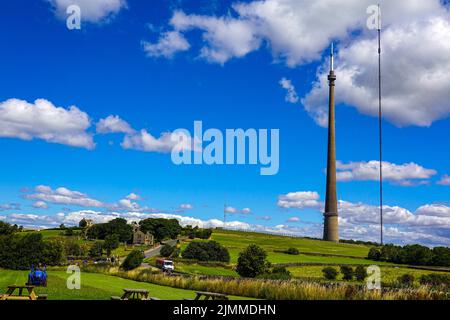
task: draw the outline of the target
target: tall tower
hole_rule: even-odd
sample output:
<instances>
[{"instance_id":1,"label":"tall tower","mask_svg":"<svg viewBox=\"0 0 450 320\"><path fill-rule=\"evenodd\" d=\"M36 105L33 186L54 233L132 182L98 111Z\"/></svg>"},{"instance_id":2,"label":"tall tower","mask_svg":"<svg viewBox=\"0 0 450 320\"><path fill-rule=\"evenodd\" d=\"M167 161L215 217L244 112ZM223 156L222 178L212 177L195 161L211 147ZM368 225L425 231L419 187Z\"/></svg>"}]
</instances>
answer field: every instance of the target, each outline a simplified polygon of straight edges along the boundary
<instances>
[{"instance_id":1,"label":"tall tower","mask_svg":"<svg viewBox=\"0 0 450 320\"><path fill-rule=\"evenodd\" d=\"M334 91L336 76L334 72L334 50L333 43L331 47L330 64L330 71L328 76L329 86L329 111L328 134L328 147L327 170L326 193L326 197L324 217L324 228L323 239L327 241L332 241L339 242L338 215L336 181L336 158L335 135L335 112Z\"/></svg>"}]
</instances>

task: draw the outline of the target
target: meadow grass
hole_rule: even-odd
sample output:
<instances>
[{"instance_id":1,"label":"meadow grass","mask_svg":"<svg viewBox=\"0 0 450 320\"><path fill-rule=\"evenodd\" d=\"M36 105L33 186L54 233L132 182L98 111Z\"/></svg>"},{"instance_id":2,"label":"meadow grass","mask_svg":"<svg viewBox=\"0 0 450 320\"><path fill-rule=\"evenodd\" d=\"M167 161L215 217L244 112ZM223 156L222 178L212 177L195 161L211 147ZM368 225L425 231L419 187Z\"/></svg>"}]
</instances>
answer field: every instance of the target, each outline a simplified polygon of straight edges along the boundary
<instances>
[{"instance_id":1,"label":"meadow grass","mask_svg":"<svg viewBox=\"0 0 450 320\"><path fill-rule=\"evenodd\" d=\"M415 285L419 286L419 278L423 275L434 273L436 271L415 269L404 267L380 266L381 272L381 280L383 283L391 285L396 283L398 277L404 274L410 274L414 276L415 280ZM306 279L319 281L330 282L325 280L323 275L322 270L325 266L296 266L294 267L289 267L287 268L291 273L293 277L301 279ZM342 281L342 274L339 274L336 280ZM335 268L339 273L339 267L336 266ZM354 280L353 283L359 283L355 280ZM361 284L364 282L358 282Z\"/></svg>"},{"instance_id":2,"label":"meadow grass","mask_svg":"<svg viewBox=\"0 0 450 320\"><path fill-rule=\"evenodd\" d=\"M117 268L110 268L108 269L98 269L96 271L129 279L185 289L223 293L224 294L250 297L262 299L277 300L389 300L422 300L445 299L449 298L448 293L437 291L425 286L417 288L380 290L367 290L365 287L347 283L337 284L324 284L314 281L284 280L284 281L256 279L234 278L207 278L200 276L168 276L161 273L157 273L144 269L137 269L130 271L121 271Z\"/></svg>"}]
</instances>

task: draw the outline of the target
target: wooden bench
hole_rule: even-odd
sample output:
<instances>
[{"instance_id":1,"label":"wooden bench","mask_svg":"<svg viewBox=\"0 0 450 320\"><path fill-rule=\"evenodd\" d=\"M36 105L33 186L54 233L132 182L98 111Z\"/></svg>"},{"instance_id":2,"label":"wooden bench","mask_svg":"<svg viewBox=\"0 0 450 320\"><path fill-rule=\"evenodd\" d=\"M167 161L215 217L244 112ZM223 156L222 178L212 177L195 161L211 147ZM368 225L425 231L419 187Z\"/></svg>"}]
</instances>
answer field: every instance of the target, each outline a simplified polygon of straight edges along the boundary
<instances>
[{"instance_id":1,"label":"wooden bench","mask_svg":"<svg viewBox=\"0 0 450 320\"><path fill-rule=\"evenodd\" d=\"M196 297L193 299L183 299L186 300L229 300L228 296L224 294L219 293L209 292L196 291Z\"/></svg>"},{"instance_id":2,"label":"wooden bench","mask_svg":"<svg viewBox=\"0 0 450 320\"><path fill-rule=\"evenodd\" d=\"M145 289L123 289L124 293L123 293L122 297L115 296L111 296L111 300L160 300L157 298L153 297L149 297L149 291Z\"/></svg>"},{"instance_id":3,"label":"wooden bench","mask_svg":"<svg viewBox=\"0 0 450 320\"><path fill-rule=\"evenodd\" d=\"M2 300L45 300L47 299L47 295L42 294L38 296L34 291L35 286L27 285L23 286L13 285L9 285L6 293L0 296L1 301ZM16 295L15 292L17 289L18 293Z\"/></svg>"}]
</instances>

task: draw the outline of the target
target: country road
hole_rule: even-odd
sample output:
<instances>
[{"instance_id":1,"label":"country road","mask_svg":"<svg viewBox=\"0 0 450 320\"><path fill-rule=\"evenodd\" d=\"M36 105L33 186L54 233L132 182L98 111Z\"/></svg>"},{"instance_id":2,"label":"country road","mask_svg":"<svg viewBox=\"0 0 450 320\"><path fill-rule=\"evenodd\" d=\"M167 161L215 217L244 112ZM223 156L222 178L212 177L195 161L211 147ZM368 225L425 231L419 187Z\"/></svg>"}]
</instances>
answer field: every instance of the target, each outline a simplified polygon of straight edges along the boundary
<instances>
[{"instance_id":1,"label":"country road","mask_svg":"<svg viewBox=\"0 0 450 320\"><path fill-rule=\"evenodd\" d=\"M145 253L144 254L145 258L150 258L159 255L162 247L162 245L160 245L156 247L148 250L143 252ZM168 244L172 246L176 246L177 242L177 239L173 239L175 240L170 240L164 241L164 244ZM144 263L141 264L141 266L147 268L151 266L149 264L144 262Z\"/></svg>"}]
</instances>

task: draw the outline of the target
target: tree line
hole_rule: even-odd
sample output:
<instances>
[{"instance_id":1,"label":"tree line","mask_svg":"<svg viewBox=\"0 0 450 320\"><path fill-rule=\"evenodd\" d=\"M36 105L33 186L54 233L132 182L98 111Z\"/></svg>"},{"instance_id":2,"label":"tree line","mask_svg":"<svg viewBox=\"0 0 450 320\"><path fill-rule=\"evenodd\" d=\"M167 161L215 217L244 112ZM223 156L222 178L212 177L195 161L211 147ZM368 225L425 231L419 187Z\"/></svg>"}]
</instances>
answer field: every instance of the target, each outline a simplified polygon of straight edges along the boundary
<instances>
[{"instance_id":1,"label":"tree line","mask_svg":"<svg viewBox=\"0 0 450 320\"><path fill-rule=\"evenodd\" d=\"M450 266L450 248L446 247L435 247L431 249L428 247L416 244L414 245L398 246L390 244L371 248L368 254L368 259L378 261L393 262L391 263L425 266Z\"/></svg>"}]
</instances>

